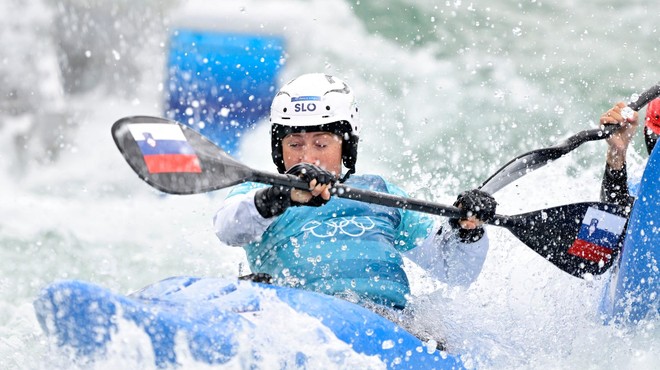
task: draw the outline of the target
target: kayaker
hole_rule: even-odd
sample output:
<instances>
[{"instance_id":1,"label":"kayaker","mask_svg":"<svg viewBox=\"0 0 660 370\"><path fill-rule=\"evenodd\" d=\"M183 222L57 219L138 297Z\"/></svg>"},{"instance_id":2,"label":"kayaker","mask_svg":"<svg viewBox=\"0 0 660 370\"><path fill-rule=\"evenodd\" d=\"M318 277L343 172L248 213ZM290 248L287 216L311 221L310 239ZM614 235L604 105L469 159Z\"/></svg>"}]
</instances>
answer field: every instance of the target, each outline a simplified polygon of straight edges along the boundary
<instances>
[{"instance_id":1,"label":"kayaker","mask_svg":"<svg viewBox=\"0 0 660 370\"><path fill-rule=\"evenodd\" d=\"M600 124L618 124L623 127L614 133L606 140L608 146L605 171L601 185L601 201L620 204L626 206L631 206L635 198L629 194L626 160L627 149L638 127L638 113L629 109L629 115L623 113L627 104L623 102L618 102L600 117ZM650 155L660 134L660 98L656 98L647 105L646 110L644 132L645 142L648 153Z\"/></svg>"},{"instance_id":2,"label":"kayaker","mask_svg":"<svg viewBox=\"0 0 660 370\"><path fill-rule=\"evenodd\" d=\"M214 217L214 227L218 238L227 245L244 247L253 274L267 274L275 284L314 291L340 297L382 313L381 307L391 311L405 308L410 291L402 257L407 257L441 281L454 286L469 286L480 274L489 246L487 233L482 224L495 214L496 202L489 194L476 190L465 191L454 204L472 213L467 219L453 219L443 225L441 220L418 212L392 208L331 196L329 190L336 181L352 187L405 196L402 190L377 175L355 175L360 124L354 94L346 83L335 77L319 73L302 75L283 86L272 101L270 118L272 158L279 172L298 176L309 182L310 192L251 183L239 185L232 190Z\"/></svg>"}]
</instances>

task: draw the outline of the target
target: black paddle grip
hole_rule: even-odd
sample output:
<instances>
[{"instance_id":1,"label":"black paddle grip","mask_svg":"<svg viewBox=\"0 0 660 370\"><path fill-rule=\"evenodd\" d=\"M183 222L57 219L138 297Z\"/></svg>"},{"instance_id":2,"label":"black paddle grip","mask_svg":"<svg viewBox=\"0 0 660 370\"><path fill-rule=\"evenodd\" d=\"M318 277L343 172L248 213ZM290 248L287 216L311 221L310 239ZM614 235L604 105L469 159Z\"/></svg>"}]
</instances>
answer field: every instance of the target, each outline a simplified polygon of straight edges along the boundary
<instances>
[{"instance_id":1,"label":"black paddle grip","mask_svg":"<svg viewBox=\"0 0 660 370\"><path fill-rule=\"evenodd\" d=\"M660 84L656 84L641 94L635 102L631 102L627 105L633 110L638 111L645 106L652 100L660 96Z\"/></svg>"}]
</instances>

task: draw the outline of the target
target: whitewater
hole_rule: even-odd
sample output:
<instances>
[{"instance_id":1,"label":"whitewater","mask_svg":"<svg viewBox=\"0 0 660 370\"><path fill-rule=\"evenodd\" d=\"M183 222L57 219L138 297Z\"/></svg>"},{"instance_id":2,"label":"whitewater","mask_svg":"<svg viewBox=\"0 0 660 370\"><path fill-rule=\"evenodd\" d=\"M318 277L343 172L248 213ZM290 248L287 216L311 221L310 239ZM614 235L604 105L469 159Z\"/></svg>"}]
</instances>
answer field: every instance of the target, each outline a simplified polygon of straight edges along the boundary
<instances>
[{"instance_id":1,"label":"whitewater","mask_svg":"<svg viewBox=\"0 0 660 370\"><path fill-rule=\"evenodd\" d=\"M475 187L516 155L550 145L580 131L596 127L598 117L616 101L625 100L659 82L660 11L649 1L474 1L389 0L376 2L328 0L242 1L178 1L27 0L0 3L0 165L4 174L0 183L0 369L153 368L143 335L128 328L106 358L95 363L74 362L69 353L61 353L40 328L31 303L43 287L60 279L81 279L126 295L160 279L180 275L234 278L246 263L244 251L218 243L210 221L227 191L187 196L166 196L150 188L129 168L111 140L110 127L119 118L131 115L163 115L164 81L168 35L188 13L197 17L192 25L219 27L215 14L232 14L226 26L258 33L285 35L287 56L278 80L281 84L302 73L324 71L344 79L354 88L360 104L363 125L357 173L377 173L404 187L412 196L450 205L460 191ZM534 253L506 230L490 226L490 252L479 279L467 290L451 289L431 279L410 263L408 267L419 325L446 338L450 352L461 354L468 365L481 369L654 369L660 366L660 329L656 320L634 329L602 325L597 308L606 277L583 280L568 275ZM597 201L606 145L597 141L586 145L495 193L499 213L508 215L582 201ZM275 171L268 152L268 124L266 119L244 135L239 158L251 167ZM640 133L628 155L631 172L640 173L646 156ZM284 336L271 352L275 364L291 347L304 346L300 336ZM275 309L277 321L268 323L267 330L286 332L287 308ZM180 345L182 368L207 368L191 360ZM373 363L373 359L354 358L351 367Z\"/></svg>"}]
</instances>

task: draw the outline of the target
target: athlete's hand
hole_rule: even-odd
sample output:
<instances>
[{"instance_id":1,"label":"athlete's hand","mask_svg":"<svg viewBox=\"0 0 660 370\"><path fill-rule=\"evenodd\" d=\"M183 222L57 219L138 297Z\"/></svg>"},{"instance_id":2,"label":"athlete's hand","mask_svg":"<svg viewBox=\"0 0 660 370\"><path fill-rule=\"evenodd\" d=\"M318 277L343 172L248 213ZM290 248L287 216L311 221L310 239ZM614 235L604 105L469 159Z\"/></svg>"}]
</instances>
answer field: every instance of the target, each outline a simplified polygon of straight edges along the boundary
<instances>
[{"instance_id":1,"label":"athlete's hand","mask_svg":"<svg viewBox=\"0 0 660 370\"><path fill-rule=\"evenodd\" d=\"M460 240L465 243L472 243L481 239L485 232L482 224L492 219L495 214L497 203L491 195L483 191L476 189L472 189L464 192L460 194L454 204L457 208L467 211L465 217L459 219L453 218L449 218L449 225L456 230Z\"/></svg>"},{"instance_id":2,"label":"athlete's hand","mask_svg":"<svg viewBox=\"0 0 660 370\"><path fill-rule=\"evenodd\" d=\"M638 127L638 113L628 108L624 102L618 102L600 117L600 124L617 124L622 127L613 133L606 141L608 144L607 163L612 169L619 170L624 166L626 158L626 151Z\"/></svg>"},{"instance_id":3,"label":"athlete's hand","mask_svg":"<svg viewBox=\"0 0 660 370\"><path fill-rule=\"evenodd\" d=\"M463 192L459 195L454 205L463 210L467 210L467 217L459 219L458 222L461 228L471 230L479 228L483 226L483 223L489 221L495 215L497 203L491 195L483 191L476 189Z\"/></svg>"},{"instance_id":4,"label":"athlete's hand","mask_svg":"<svg viewBox=\"0 0 660 370\"><path fill-rule=\"evenodd\" d=\"M309 183L309 191L294 189L291 192L291 201L296 205L320 206L328 202L331 196L330 191L332 185L336 181L336 177L332 173L312 164L306 163L299 163L290 168L286 173L299 177L304 181Z\"/></svg>"}]
</instances>

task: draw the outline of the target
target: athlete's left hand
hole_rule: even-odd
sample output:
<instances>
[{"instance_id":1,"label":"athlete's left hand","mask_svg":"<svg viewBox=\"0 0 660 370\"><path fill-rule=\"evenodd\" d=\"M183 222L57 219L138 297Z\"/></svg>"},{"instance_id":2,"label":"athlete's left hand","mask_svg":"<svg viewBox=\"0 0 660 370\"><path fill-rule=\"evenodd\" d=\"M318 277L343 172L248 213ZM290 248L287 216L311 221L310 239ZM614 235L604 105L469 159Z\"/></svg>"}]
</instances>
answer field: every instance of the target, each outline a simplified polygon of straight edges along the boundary
<instances>
[{"instance_id":1,"label":"athlete's left hand","mask_svg":"<svg viewBox=\"0 0 660 370\"><path fill-rule=\"evenodd\" d=\"M606 141L608 145L608 149L606 161L610 168L616 170L620 170L625 166L627 149L635 134L638 126L638 113L628 108L630 115L623 114L627 105L623 102L618 102L600 117L600 124L617 124L622 127L614 132Z\"/></svg>"},{"instance_id":2,"label":"athlete's left hand","mask_svg":"<svg viewBox=\"0 0 660 370\"><path fill-rule=\"evenodd\" d=\"M492 219L496 212L497 203L491 195L483 191L477 189L473 189L464 192L459 195L454 205L459 208L467 211L467 218L462 218L458 220L458 222L461 228L469 230L476 229L482 227L484 222L486 222Z\"/></svg>"}]
</instances>

